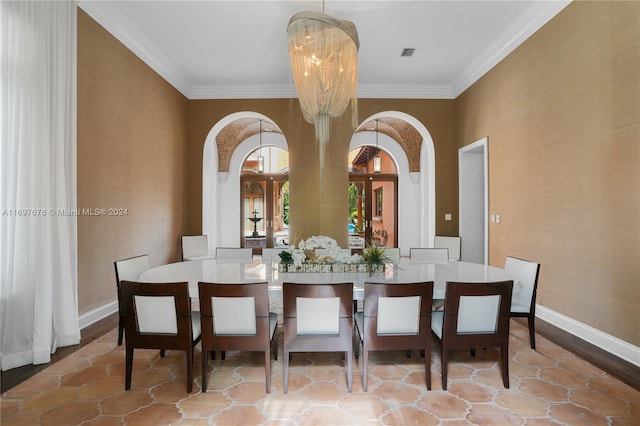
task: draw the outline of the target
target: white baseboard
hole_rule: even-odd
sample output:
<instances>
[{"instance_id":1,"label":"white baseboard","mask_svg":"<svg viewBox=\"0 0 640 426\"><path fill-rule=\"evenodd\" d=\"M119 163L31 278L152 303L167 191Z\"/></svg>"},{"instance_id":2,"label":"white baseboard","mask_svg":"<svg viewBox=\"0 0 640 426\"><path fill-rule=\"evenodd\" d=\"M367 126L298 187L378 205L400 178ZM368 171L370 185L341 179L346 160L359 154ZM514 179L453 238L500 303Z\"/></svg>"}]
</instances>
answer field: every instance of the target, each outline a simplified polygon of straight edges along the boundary
<instances>
[{"instance_id":1,"label":"white baseboard","mask_svg":"<svg viewBox=\"0 0 640 426\"><path fill-rule=\"evenodd\" d=\"M536 305L536 316L543 320L580 338L610 353L615 356L640 367L640 347L636 346L571 318L540 305Z\"/></svg>"},{"instance_id":2,"label":"white baseboard","mask_svg":"<svg viewBox=\"0 0 640 426\"><path fill-rule=\"evenodd\" d=\"M80 316L78 320L79 322L79 326L81 330L86 327L93 324L98 321L118 311L118 305L117 300L108 304L102 306L86 313Z\"/></svg>"}]
</instances>

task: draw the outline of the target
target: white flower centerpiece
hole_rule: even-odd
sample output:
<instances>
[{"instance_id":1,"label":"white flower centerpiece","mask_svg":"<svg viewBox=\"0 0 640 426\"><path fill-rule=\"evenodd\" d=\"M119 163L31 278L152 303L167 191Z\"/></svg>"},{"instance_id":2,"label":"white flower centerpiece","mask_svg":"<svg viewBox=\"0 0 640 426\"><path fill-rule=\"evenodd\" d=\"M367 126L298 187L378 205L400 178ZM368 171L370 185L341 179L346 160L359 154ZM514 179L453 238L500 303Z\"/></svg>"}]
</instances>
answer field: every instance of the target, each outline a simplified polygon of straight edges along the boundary
<instances>
[{"instance_id":1,"label":"white flower centerpiece","mask_svg":"<svg viewBox=\"0 0 640 426\"><path fill-rule=\"evenodd\" d=\"M304 240L300 240L297 247L290 251L290 259L281 258L283 260L278 267L280 272L372 272L384 270L384 264L375 265L365 262L362 256L358 254L351 255L347 253L340 248L335 240L326 236L313 236ZM321 254L316 254L316 249L323 249Z\"/></svg>"}]
</instances>

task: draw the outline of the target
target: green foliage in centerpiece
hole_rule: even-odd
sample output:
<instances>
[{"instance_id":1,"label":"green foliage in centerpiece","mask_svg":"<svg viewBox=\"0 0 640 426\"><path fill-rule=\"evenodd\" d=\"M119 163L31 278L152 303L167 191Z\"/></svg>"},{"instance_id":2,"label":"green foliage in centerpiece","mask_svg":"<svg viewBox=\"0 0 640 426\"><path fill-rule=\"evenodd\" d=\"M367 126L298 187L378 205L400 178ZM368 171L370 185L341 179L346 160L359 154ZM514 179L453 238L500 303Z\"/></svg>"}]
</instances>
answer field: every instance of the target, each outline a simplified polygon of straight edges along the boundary
<instances>
[{"instance_id":1,"label":"green foliage in centerpiece","mask_svg":"<svg viewBox=\"0 0 640 426\"><path fill-rule=\"evenodd\" d=\"M279 253L279 257L280 257L282 263L293 263L293 260L291 252L284 250Z\"/></svg>"},{"instance_id":2,"label":"green foliage in centerpiece","mask_svg":"<svg viewBox=\"0 0 640 426\"><path fill-rule=\"evenodd\" d=\"M386 252L385 247L380 247L369 245L363 250L362 256L364 261L370 264L377 264L392 263L392 261L389 257Z\"/></svg>"}]
</instances>

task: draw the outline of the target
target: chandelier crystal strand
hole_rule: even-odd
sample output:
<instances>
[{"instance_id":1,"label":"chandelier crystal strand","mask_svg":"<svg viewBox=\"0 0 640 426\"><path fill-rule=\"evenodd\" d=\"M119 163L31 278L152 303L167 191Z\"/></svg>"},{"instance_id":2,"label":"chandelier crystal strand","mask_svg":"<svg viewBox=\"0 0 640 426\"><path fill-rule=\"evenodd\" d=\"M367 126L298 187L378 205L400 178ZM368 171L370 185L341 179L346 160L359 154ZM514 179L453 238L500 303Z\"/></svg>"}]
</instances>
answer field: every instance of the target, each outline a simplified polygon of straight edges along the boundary
<instances>
[{"instance_id":1,"label":"chandelier crystal strand","mask_svg":"<svg viewBox=\"0 0 640 426\"><path fill-rule=\"evenodd\" d=\"M330 118L341 117L350 106L354 129L357 124L357 56L359 45L357 31L353 22L337 19L319 12L301 12L292 17L288 25L289 51L292 73L303 115L306 121L314 125L316 140L319 152L320 173L324 175L326 151L330 130Z\"/></svg>"}]
</instances>

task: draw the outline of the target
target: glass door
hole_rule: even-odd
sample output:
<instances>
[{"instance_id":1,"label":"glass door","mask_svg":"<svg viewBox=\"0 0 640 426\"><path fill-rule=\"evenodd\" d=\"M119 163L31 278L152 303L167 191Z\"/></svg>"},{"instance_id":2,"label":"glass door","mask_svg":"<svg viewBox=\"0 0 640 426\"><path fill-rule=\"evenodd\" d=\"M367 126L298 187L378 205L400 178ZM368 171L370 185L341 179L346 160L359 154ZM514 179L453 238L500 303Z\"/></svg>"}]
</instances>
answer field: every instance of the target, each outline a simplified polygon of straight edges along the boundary
<instances>
[{"instance_id":1,"label":"glass door","mask_svg":"<svg viewBox=\"0 0 640 426\"><path fill-rule=\"evenodd\" d=\"M363 248L368 245L383 247L397 247L397 176L378 174L363 175L351 174L349 188L349 224L348 222L350 248Z\"/></svg>"},{"instance_id":2,"label":"glass door","mask_svg":"<svg viewBox=\"0 0 640 426\"><path fill-rule=\"evenodd\" d=\"M258 175L242 176L241 181L241 195L242 199L241 208L241 247L253 247L255 254L260 254L264 247L285 247L289 244L288 227L289 196L287 175L273 174L271 175Z\"/></svg>"}]
</instances>

